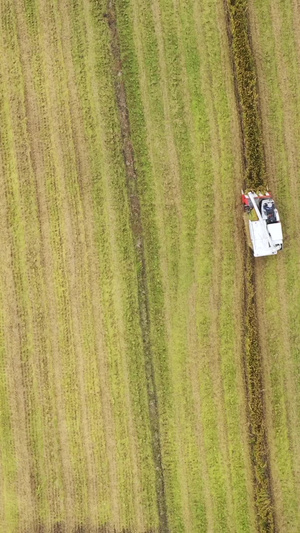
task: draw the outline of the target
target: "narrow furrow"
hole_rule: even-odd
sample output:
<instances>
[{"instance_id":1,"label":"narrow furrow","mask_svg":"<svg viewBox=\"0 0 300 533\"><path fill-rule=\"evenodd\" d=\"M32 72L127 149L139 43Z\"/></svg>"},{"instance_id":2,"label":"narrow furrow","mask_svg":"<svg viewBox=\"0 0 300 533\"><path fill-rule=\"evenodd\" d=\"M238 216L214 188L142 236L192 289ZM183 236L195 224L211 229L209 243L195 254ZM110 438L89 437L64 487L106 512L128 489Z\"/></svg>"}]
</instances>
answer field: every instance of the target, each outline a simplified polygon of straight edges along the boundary
<instances>
[{"instance_id":1,"label":"narrow furrow","mask_svg":"<svg viewBox=\"0 0 300 533\"><path fill-rule=\"evenodd\" d=\"M276 525L269 448L265 410L265 401L262 358L259 340L259 324L257 312L256 284L255 277L256 270L254 258L245 238L244 285L244 335L243 364L245 383L245 392L247 404L248 432L249 439L257 523L258 531L276 531ZM259 104L255 62L252 49L247 10L247 0L225 0L224 4L227 21L227 30L231 53L237 103L240 118L241 132L244 160L244 187L255 189L266 184L265 161Z\"/></svg>"},{"instance_id":2,"label":"narrow furrow","mask_svg":"<svg viewBox=\"0 0 300 533\"><path fill-rule=\"evenodd\" d=\"M142 333L145 362L149 410L152 438L152 446L153 456L156 472L156 483L157 503L159 515L160 531L164 533L169 531L163 467L162 463L161 442L159 422L159 409L153 361L153 352L151 342L149 301L148 300L148 286L144 242L144 235L142 222L141 207L137 182L138 178L135 161L135 157L131 134L130 121L128 109L125 83L122 74L122 68L121 49L118 28L116 9L114 2L109 0L107 18L111 33L111 45L113 74L115 82L115 93L119 116L123 149L123 154L126 171L126 179L131 222L132 235L135 248L136 260L140 324Z\"/></svg>"}]
</instances>

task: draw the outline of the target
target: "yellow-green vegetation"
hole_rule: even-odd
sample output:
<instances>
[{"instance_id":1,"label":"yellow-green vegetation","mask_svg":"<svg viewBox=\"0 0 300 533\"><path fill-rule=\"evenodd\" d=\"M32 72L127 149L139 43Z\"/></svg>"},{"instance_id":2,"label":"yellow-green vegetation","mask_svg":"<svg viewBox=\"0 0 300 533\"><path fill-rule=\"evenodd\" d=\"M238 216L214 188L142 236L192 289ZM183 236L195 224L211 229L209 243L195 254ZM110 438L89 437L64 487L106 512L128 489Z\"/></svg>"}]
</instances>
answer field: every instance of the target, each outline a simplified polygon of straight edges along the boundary
<instances>
[{"instance_id":1,"label":"yellow-green vegetation","mask_svg":"<svg viewBox=\"0 0 300 533\"><path fill-rule=\"evenodd\" d=\"M251 47L251 41L248 17L248 0L225 0L225 5L227 5L229 22L229 38L231 42L233 57L233 65L236 78L238 105L240 109L243 135L244 152L245 162L245 180L246 186L254 189L264 185L265 179L265 164L262 140L262 133L257 86L257 78L253 53Z\"/></svg>"},{"instance_id":2,"label":"yellow-green vegetation","mask_svg":"<svg viewBox=\"0 0 300 533\"><path fill-rule=\"evenodd\" d=\"M256 531L257 497L251 458L260 442L248 442L249 390L262 377L250 368L245 388L244 344L244 237L236 216L243 176L243 157L224 7L222 0L50 0L2 0L0 7L0 180L2 193L0 207L0 530L10 533L55 532L155 533ZM296 495L288 496L296 483L297 421L296 405L279 372L285 345L294 349L284 368L288 380L296 362L297 317L287 296L284 307L293 320L293 337L286 337L278 349L278 365L269 376L266 412L270 419L271 467L277 463L275 500L287 531L297 530ZM261 479L259 510L269 512L259 453L257 479ZM289 275L289 291L298 272L289 254L283 267ZM267 268L257 275L264 295L263 277L272 285L272 271ZM288 413L285 401L294 408L284 428L290 432L280 439L280 427ZM262 311L264 323L270 325L273 298ZM246 135L257 136L254 117ZM254 295L248 291L249 310L254 313ZM288 463L284 464L284 452L292 442ZM297 230L290 216L290 232ZM250 406L261 409L256 400Z\"/></svg>"},{"instance_id":3,"label":"yellow-green vegetation","mask_svg":"<svg viewBox=\"0 0 300 533\"><path fill-rule=\"evenodd\" d=\"M249 214L249 219L252 221L257 221L258 219L258 217L256 211L253 209L252 209Z\"/></svg>"},{"instance_id":4,"label":"yellow-green vegetation","mask_svg":"<svg viewBox=\"0 0 300 533\"><path fill-rule=\"evenodd\" d=\"M265 405L263 385L263 375L259 333L259 323L257 315L257 303L255 291L255 283L252 251L248 246L245 267L245 364L245 379L248 409L249 431L255 497L257 513L257 526L259 531L275 531L275 524L270 473L269 454L268 444L266 432Z\"/></svg>"},{"instance_id":5,"label":"yellow-green vegetation","mask_svg":"<svg viewBox=\"0 0 300 533\"><path fill-rule=\"evenodd\" d=\"M263 371L260 344L255 281L255 265L252 252L245 241L245 245L244 310L245 319L244 330L244 371L247 405L247 413L249 428L249 437L253 475L254 495L257 518L257 530L262 531L275 531L275 517L273 505L273 499L265 411L265 402L263 384ZM265 179L265 167L262 132L258 106L258 89L253 52L251 48L247 0L228 0L229 28L237 93L240 104L240 113L242 136L245 152L245 181L246 187L254 190L259 187L263 187ZM249 239L247 226L246 231Z\"/></svg>"},{"instance_id":6,"label":"yellow-green vegetation","mask_svg":"<svg viewBox=\"0 0 300 533\"><path fill-rule=\"evenodd\" d=\"M299 118L300 102L299 85L300 79L299 56L299 38L296 21L299 16L299 7L294 3L286 3L276 0L261 3L254 1L250 3L250 16L253 44L257 66L265 142L268 182L279 208L283 225L285 249L275 263L263 262L257 271L258 295L263 330L268 332L262 346L262 352L265 368L266 405L269 424L268 430L270 446L275 505L279 530L296 532L300 529L299 486L299 470L297 466L299 454L300 411L299 358L299 319L300 315L299 278L299 237L297 228L298 222L294 215L299 211L299 153L300 141Z\"/></svg>"},{"instance_id":7,"label":"yellow-green vegetation","mask_svg":"<svg viewBox=\"0 0 300 533\"><path fill-rule=\"evenodd\" d=\"M232 20L244 18L245 23L250 12L250 28L243 33L249 45L250 29L256 65L263 127L263 138L257 127L257 138L261 145L260 153L265 152L267 180L280 207L287 247L276 263L266 260L253 262L248 258L246 264L247 277L245 281L247 317L246 327L246 375L250 382L248 389L254 396L249 398L250 412L254 425L249 425L255 470L254 475L258 477L257 490L258 527L263 530L299 531L299 478L296 464L299 453L299 386L297 382L299 363L299 354L297 333L299 329L298 288L297 257L299 250L295 221L292 215L298 208L298 189L297 184L299 140L299 130L297 118L300 100L296 88L299 83L299 42L294 22L296 15L296 7L284 5L281 1L261 3L254 1L250 3L250 11L246 10L246 2L238 2L238 8L231 6ZM261 180L252 182L252 176L247 176L247 186L253 188L267 181L263 171ZM253 90L254 102L258 99ZM264 434L267 430L267 447ZM292 201L293 210L288 207ZM242 85L239 92L245 91Z\"/></svg>"},{"instance_id":8,"label":"yellow-green vegetation","mask_svg":"<svg viewBox=\"0 0 300 533\"><path fill-rule=\"evenodd\" d=\"M118 8L118 23L124 59L123 68L128 98L128 104L140 186L148 272L150 309L153 328L153 343L157 357L155 364L161 424L161 438L170 531L197 531L211 527L220 530L229 529L238 523L241 529L247 530L253 527L252 501L246 487L251 473L245 469L245 435L240 430L242 411L240 366L235 358L238 348L234 327L236 316L240 311L240 295L232 291L234 280L234 266L231 260L234 243L228 234L234 216L228 209L222 210L222 204L234 205L234 196L228 187L230 175L234 184L234 170L240 167L234 165L232 136L234 128L227 91L232 91L232 85L225 86L223 72L216 74L211 97L212 73L222 61L221 44L212 17L215 11L213 2L205 7L203 26L195 25L201 14L193 4L185 3L179 11L167 2L134 4L123 2ZM158 249L162 270L161 275L154 264L155 223L158 227L160 245ZM214 253L214 243L219 242L218 253L223 254L223 265ZM162 319L168 335L166 348L163 343ZM228 224L222 225L219 209ZM220 205L214 205L214 191ZM220 135L222 139L222 146L217 142ZM198 38L206 30L205 37ZM220 301L220 312L216 309Z\"/></svg>"}]
</instances>

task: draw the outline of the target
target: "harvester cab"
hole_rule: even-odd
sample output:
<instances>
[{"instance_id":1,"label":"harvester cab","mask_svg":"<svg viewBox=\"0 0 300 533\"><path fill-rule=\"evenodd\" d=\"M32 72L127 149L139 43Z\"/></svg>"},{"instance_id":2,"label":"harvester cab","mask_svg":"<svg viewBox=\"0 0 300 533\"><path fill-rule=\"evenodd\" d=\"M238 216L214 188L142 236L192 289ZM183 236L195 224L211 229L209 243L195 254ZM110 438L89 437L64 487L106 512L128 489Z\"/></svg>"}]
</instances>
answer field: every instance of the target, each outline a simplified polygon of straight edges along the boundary
<instances>
[{"instance_id":1,"label":"harvester cab","mask_svg":"<svg viewBox=\"0 0 300 533\"><path fill-rule=\"evenodd\" d=\"M244 206L246 229L249 243L253 251L254 257L259 257L263 256L274 255L283 248L283 241L282 228L278 211L270 192L258 193L252 191L245 193L242 190L242 201Z\"/></svg>"}]
</instances>

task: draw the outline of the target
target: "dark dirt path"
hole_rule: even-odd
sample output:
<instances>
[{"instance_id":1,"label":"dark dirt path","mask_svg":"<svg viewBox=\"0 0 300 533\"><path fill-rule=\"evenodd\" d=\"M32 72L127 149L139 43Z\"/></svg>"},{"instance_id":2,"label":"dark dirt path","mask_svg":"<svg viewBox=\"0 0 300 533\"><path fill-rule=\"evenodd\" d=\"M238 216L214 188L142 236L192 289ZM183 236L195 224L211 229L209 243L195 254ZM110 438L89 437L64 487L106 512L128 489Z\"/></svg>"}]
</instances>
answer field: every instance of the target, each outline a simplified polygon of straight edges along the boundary
<instances>
[{"instance_id":1,"label":"dark dirt path","mask_svg":"<svg viewBox=\"0 0 300 533\"><path fill-rule=\"evenodd\" d=\"M126 89L122 71L121 47L118 30L116 8L114 2L109 0L106 16L111 33L112 66L115 85L115 91L120 123L123 154L126 172L126 179L131 221L131 226L136 256L140 322L143 340L149 409L152 438L153 457L156 473L156 489L160 528L160 533L169 533L164 475L162 462L161 441L159 423L159 411L152 352L150 328L150 316L148 296L148 287L141 208L138 189L138 177L135 162L134 150L131 138L130 120L127 104Z\"/></svg>"}]
</instances>

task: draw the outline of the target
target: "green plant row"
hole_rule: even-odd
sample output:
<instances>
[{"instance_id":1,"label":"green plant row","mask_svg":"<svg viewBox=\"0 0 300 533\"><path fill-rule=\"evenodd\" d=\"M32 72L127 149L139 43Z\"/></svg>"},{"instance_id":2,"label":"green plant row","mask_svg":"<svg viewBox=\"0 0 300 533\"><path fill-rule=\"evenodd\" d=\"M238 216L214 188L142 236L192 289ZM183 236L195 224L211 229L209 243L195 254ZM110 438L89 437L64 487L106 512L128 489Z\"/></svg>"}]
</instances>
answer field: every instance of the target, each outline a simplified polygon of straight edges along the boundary
<instances>
[{"instance_id":1,"label":"green plant row","mask_svg":"<svg viewBox=\"0 0 300 533\"><path fill-rule=\"evenodd\" d=\"M122 72L125 77L132 136L135 152L145 237L153 345L156 349L155 369L159 391L163 454L170 527L173 531L206 529L208 523L213 523L216 530L224 530L235 522L228 505L234 493L236 521L245 530L250 530L245 479L241 473L244 461L239 443L235 446L239 432L238 420L228 444L232 464L226 463L220 439L221 432L227 447L226 422L220 423L220 412L226 418L223 402L215 399L216 384L212 363L211 316L210 312L211 298L209 288L212 282L213 246L214 235L212 225L205 225L203 220L214 220L214 181L220 168L214 162L218 154L213 152L206 96L202 94L201 72L203 57L197 49L196 30L193 26L193 12L189 13L189 29L180 31L182 14L191 9L191 5L183 6L180 14L167 2L124 2L118 6L118 23L124 60ZM170 182L175 187L176 173L168 168L167 155L162 156L154 141L158 137L160 143L166 143L164 128L166 124L173 137L175 148L172 156L178 165L179 183L176 209L166 202L166 209L172 216L165 216L165 228L161 227L157 205L172 197ZM232 403L239 410L239 392L235 389L231 397L229 391L238 386L231 363L231 378L227 379L226 399L229 421ZM222 317L223 336L231 339L227 346L223 343L222 352L228 368L235 334ZM226 149L222 144L222 186L225 190L225 180L232 179L232 171ZM162 271L162 239L167 241L166 261L169 268L167 280ZM197 319L190 326L190 313L192 294L196 297ZM214 507L208 519L204 499L204 492L212 498ZM238 484L225 494L233 472ZM191 333L199 340L199 346L191 348L189 340ZM223 117L222 138L228 134L228 125ZM171 322L167 324L166 315L171 300ZM162 101L162 90L168 94L168 104ZM199 431L204 442L199 450ZM208 472L204 477L203 466L206 462ZM220 102L220 117L225 114ZM185 32L188 36L187 42L182 43ZM218 57L215 61L215 68L219 70ZM215 11L213 4L207 18ZM170 382L165 380L166 372L170 375ZM199 452L205 456L199 462ZM164 341L165 329L169 336ZM191 371L195 376L191 384ZM201 401L201 414L197 402ZM161 304L157 305L159 292ZM195 366L191 369L193 357Z\"/></svg>"},{"instance_id":2,"label":"green plant row","mask_svg":"<svg viewBox=\"0 0 300 533\"><path fill-rule=\"evenodd\" d=\"M229 208L223 211L221 228L213 229L217 224L214 216L215 212L205 205L201 215L214 222L211 229L211 240L214 244L214 252L210 257L212 270L217 271L218 282L212 278L208 285L215 284L216 298L220 298L219 312L215 312L211 322L217 322L218 348L220 356L219 371L221 375L222 391L218 404L218 413L222 412L222 429L226 434L229 450L224 470L225 484L229 477L232 481L230 496L233 502L233 511L230 506L230 501L226 501L227 520L231 518L236 528L245 531L252 529L252 502L246 487L246 480L249 476L248 466L242 446L241 427L245 427L245 421L241 407L239 382L241 378L237 364L239 338L237 334L238 328L234 314L239 297L232 288L237 282L236 254L234 250L236 245L233 235L234 220L232 216L234 197L233 197L235 169L233 152L234 138L231 107L232 101L231 89L226 84L226 72L231 68L227 57L223 55L221 38L222 34L222 18L215 15L215 2L206 1L196 13L185 6L182 19L183 33L186 37L186 60L189 74L188 78L193 98L193 111L198 120L199 128L198 147L203 141L203 132L207 131L206 146L211 146L211 169L205 172L205 179L199 179L204 194L211 206L227 205ZM193 36L191 32L192 22L184 31L184 21L189 19L199 19L197 37L199 50L193 50ZM200 273L205 263L207 250L203 250L203 256L199 261L199 281L203 279ZM206 129L200 121L200 116L207 120ZM204 160L208 159L205 152L198 155ZM204 91L203 108L199 96ZM199 308L199 317L206 312ZM205 291L201 287L200 301ZM203 203L203 198L199 197L199 204ZM229 529L233 527L229 521Z\"/></svg>"},{"instance_id":3,"label":"green plant row","mask_svg":"<svg viewBox=\"0 0 300 533\"><path fill-rule=\"evenodd\" d=\"M157 513L155 498L155 472L151 450L151 441L145 369L142 353L142 340L139 319L138 301L136 278L139 267L136 262L130 227L130 217L126 191L126 179L111 68L110 45L111 38L108 25L104 16L106 4L101 6L92 4L90 26L94 32L94 59L89 59L87 52L89 46L82 23L83 11L74 6L73 22L74 26L73 54L78 81L78 88L83 111L85 134L87 138L91 162L93 203L96 242L100 259L101 279L106 328L109 328L108 345L111 385L110 394L113 400L118 452L117 465L119 472L120 494L120 522L123 527L138 527L134 513L137 502L133 501L134 496L132 483L139 481L142 490L139 499L140 510L147 527L156 527ZM135 461L139 470L133 470L128 461L130 454L126 450L133 438L128 429L128 413L126 409L123 395L126 387L129 392L137 444ZM124 327L122 334L125 344L125 354L119 353L118 324L119 319L123 321ZM92 88L96 86L101 104L95 104ZM125 378L124 365L128 370L128 382ZM97 123L101 117L102 126ZM122 360L123 356L123 368L120 367ZM118 299L120 308L116 306ZM133 480L133 475L139 479ZM110 515L111 521L115 518Z\"/></svg>"}]
</instances>

